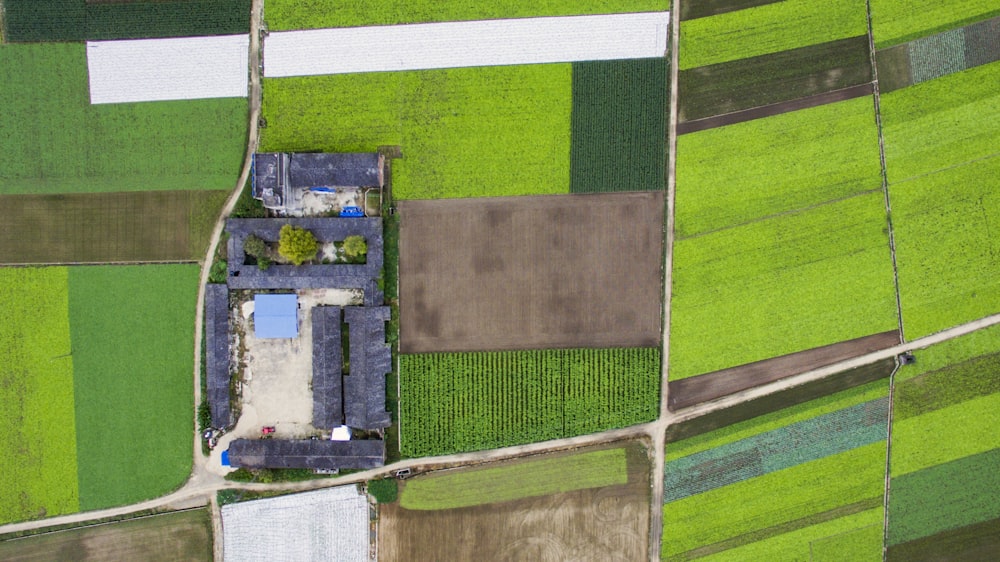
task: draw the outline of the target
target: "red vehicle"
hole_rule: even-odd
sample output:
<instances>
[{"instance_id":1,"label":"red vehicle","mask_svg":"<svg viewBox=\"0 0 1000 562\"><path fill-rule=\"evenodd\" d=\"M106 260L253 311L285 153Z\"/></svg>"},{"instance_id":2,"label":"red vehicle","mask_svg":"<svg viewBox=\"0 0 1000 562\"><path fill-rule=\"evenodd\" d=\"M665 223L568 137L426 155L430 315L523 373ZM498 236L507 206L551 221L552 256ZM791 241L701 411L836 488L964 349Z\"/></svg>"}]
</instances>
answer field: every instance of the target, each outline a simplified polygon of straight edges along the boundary
<instances>
[{"instance_id":1,"label":"red vehicle","mask_svg":"<svg viewBox=\"0 0 1000 562\"><path fill-rule=\"evenodd\" d=\"M264 426L266 427L262 427L262 435L266 436L274 433L275 431L275 427L271 426Z\"/></svg>"}]
</instances>

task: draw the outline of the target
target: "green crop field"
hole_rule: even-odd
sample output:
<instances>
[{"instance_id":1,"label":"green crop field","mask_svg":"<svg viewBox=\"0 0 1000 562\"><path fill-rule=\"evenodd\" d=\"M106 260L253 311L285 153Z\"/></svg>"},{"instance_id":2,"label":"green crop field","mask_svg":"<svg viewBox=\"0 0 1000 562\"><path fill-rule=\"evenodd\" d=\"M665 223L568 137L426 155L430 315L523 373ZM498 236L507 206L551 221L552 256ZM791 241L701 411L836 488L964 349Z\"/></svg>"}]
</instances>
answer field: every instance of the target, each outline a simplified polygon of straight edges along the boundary
<instances>
[{"instance_id":1,"label":"green crop field","mask_svg":"<svg viewBox=\"0 0 1000 562\"><path fill-rule=\"evenodd\" d=\"M262 132L261 151L371 151L382 145L401 145L404 159L393 162L393 195L400 198L474 197L563 193L569 192L569 165L572 98L572 65L558 64L339 75L265 80L262 112L269 125Z\"/></svg>"},{"instance_id":2,"label":"green crop field","mask_svg":"<svg viewBox=\"0 0 1000 562\"><path fill-rule=\"evenodd\" d=\"M677 157L676 231L679 239L748 223L758 219L803 209L879 189L881 183L877 132L872 98L865 97L683 135L678 138Z\"/></svg>"},{"instance_id":3,"label":"green crop field","mask_svg":"<svg viewBox=\"0 0 1000 562\"><path fill-rule=\"evenodd\" d=\"M897 477L935 465L1000 447L1000 432L996 431L1000 424L1000 392L970 399L955 405L930 412L895 423L893 427L893 455L891 475ZM993 371L983 375L995 377L1000 373Z\"/></svg>"},{"instance_id":4,"label":"green crop field","mask_svg":"<svg viewBox=\"0 0 1000 562\"><path fill-rule=\"evenodd\" d=\"M242 166L247 138L247 100L242 98L93 105L89 102L85 44L27 44L0 46L0 100L4 108L4 119L0 121L0 150L5 154L0 164L0 194L42 194L165 190L233 190Z\"/></svg>"},{"instance_id":5,"label":"green crop field","mask_svg":"<svg viewBox=\"0 0 1000 562\"><path fill-rule=\"evenodd\" d=\"M930 0L871 0L872 28L876 47L880 49L950 29L956 28L1000 14L1000 8L994 0L951 0L943 3Z\"/></svg>"},{"instance_id":6,"label":"green crop field","mask_svg":"<svg viewBox=\"0 0 1000 562\"><path fill-rule=\"evenodd\" d=\"M661 556L668 560L684 560L709 556L714 560L803 559L880 560L889 389L887 381L875 381L667 445L664 481L664 529Z\"/></svg>"},{"instance_id":7,"label":"green crop field","mask_svg":"<svg viewBox=\"0 0 1000 562\"><path fill-rule=\"evenodd\" d=\"M506 0L502 2L480 2L473 0L461 0L446 2L431 0L404 1L400 0L362 0L346 3L336 0L268 0L265 20L271 30L303 29L329 27L346 27L451 21L598 14L621 12L638 12L661 11L669 9L668 0L633 0L626 3L601 0Z\"/></svg>"},{"instance_id":8,"label":"green crop field","mask_svg":"<svg viewBox=\"0 0 1000 562\"><path fill-rule=\"evenodd\" d=\"M72 356L67 294L67 272L65 268L19 269L1 268L0 273L0 307L5 313L4 327L0 332L0 347L5 355L0 367L0 403L3 413L0 417L0 468L4 481L0 489L0 524L78 511Z\"/></svg>"},{"instance_id":9,"label":"green crop field","mask_svg":"<svg viewBox=\"0 0 1000 562\"><path fill-rule=\"evenodd\" d=\"M250 0L160 0L153 2L146 1L36 0L4 0L4 38L14 42L74 41L106 39L237 34L248 34L250 19Z\"/></svg>"},{"instance_id":10,"label":"green crop field","mask_svg":"<svg viewBox=\"0 0 1000 562\"><path fill-rule=\"evenodd\" d=\"M628 480L625 448L614 448L571 455L522 460L494 467L474 468L419 477L406 483L400 502L402 507L413 510L429 510L448 509L508 501L530 497L544 496L576 490L626 484Z\"/></svg>"},{"instance_id":11,"label":"green crop field","mask_svg":"<svg viewBox=\"0 0 1000 562\"><path fill-rule=\"evenodd\" d=\"M893 277L885 224L883 194L875 192L676 242L674 246L674 265L671 324L671 381L894 329L897 324Z\"/></svg>"},{"instance_id":12,"label":"green crop field","mask_svg":"<svg viewBox=\"0 0 1000 562\"><path fill-rule=\"evenodd\" d=\"M660 351L655 348L629 348L625 349L584 349L495 352L445 353L402 355L400 359L401 413L401 450L404 455L419 456L486 449L584 434L646 422L655 418L658 412L660 380Z\"/></svg>"},{"instance_id":13,"label":"green crop field","mask_svg":"<svg viewBox=\"0 0 1000 562\"><path fill-rule=\"evenodd\" d=\"M572 91L571 179L570 186L571 192L600 192L662 190L665 186L667 119L669 80L667 58L587 62L572 64Z\"/></svg>"},{"instance_id":14,"label":"green crop field","mask_svg":"<svg viewBox=\"0 0 1000 562\"><path fill-rule=\"evenodd\" d=\"M785 0L713 16L684 21L681 26L679 54L681 70L783 51L799 47L862 35L867 31L865 3L859 0L834 0L827 2L817 2L813 0Z\"/></svg>"},{"instance_id":15,"label":"green crop field","mask_svg":"<svg viewBox=\"0 0 1000 562\"><path fill-rule=\"evenodd\" d=\"M998 154L996 139L1000 132L1000 91L995 84L1000 83L1000 61L945 76L881 95L881 112L885 141L886 165L889 184L893 185L944 169Z\"/></svg>"},{"instance_id":16,"label":"green crop field","mask_svg":"<svg viewBox=\"0 0 1000 562\"><path fill-rule=\"evenodd\" d=\"M69 317L72 337L80 509L89 510L136 502L169 492L184 482L191 469L193 336L199 268L194 265L73 267L69 275Z\"/></svg>"}]
</instances>

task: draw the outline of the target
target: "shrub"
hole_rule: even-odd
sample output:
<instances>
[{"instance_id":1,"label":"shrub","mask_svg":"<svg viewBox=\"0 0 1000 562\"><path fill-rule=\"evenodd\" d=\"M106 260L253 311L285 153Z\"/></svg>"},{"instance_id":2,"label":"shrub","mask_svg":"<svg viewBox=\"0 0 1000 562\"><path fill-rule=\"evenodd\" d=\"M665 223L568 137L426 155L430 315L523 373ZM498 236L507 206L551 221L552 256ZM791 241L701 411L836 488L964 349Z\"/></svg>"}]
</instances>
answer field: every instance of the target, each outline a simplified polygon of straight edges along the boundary
<instances>
[{"instance_id":1,"label":"shrub","mask_svg":"<svg viewBox=\"0 0 1000 562\"><path fill-rule=\"evenodd\" d=\"M248 255L259 258L265 257L268 252L268 248L266 242L256 235L250 234L244 239L244 252Z\"/></svg>"},{"instance_id":2,"label":"shrub","mask_svg":"<svg viewBox=\"0 0 1000 562\"><path fill-rule=\"evenodd\" d=\"M296 265L300 265L304 262L315 258L319 248L318 243L314 235L310 231L287 224L281 228L279 235L279 254L289 260Z\"/></svg>"},{"instance_id":3,"label":"shrub","mask_svg":"<svg viewBox=\"0 0 1000 562\"><path fill-rule=\"evenodd\" d=\"M367 255L367 242L361 235L352 235L345 238L343 244L343 249L346 256L351 259Z\"/></svg>"},{"instance_id":4,"label":"shrub","mask_svg":"<svg viewBox=\"0 0 1000 562\"><path fill-rule=\"evenodd\" d=\"M227 269L228 265L226 260L219 260L212 264L209 274L209 282L219 284L226 283L227 279Z\"/></svg>"},{"instance_id":5,"label":"shrub","mask_svg":"<svg viewBox=\"0 0 1000 562\"><path fill-rule=\"evenodd\" d=\"M375 498L378 503L392 503L398 500L398 484L396 480L392 479L381 479L369 481L367 485L368 492Z\"/></svg>"}]
</instances>

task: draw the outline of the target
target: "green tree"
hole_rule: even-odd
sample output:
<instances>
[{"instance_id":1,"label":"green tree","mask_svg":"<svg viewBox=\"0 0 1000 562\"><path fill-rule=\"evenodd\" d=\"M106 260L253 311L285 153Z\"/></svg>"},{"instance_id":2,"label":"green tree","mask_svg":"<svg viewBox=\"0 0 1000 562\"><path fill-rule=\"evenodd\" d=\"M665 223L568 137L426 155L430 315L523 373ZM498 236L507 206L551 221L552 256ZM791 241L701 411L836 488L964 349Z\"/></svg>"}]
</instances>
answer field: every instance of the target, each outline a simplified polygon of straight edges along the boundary
<instances>
[{"instance_id":1,"label":"green tree","mask_svg":"<svg viewBox=\"0 0 1000 562\"><path fill-rule=\"evenodd\" d=\"M279 254L296 265L300 265L304 262L314 259L318 252L319 246L315 237L311 232L299 227L295 227L289 224L285 224L281 229L279 235Z\"/></svg>"},{"instance_id":2,"label":"green tree","mask_svg":"<svg viewBox=\"0 0 1000 562\"><path fill-rule=\"evenodd\" d=\"M343 242L343 249L347 258L353 259L367 255L367 242L361 235L352 235L346 237Z\"/></svg>"},{"instance_id":3,"label":"green tree","mask_svg":"<svg viewBox=\"0 0 1000 562\"><path fill-rule=\"evenodd\" d=\"M244 252L248 255L258 258L263 257L267 255L268 249L266 242L259 237L253 234L249 234L244 241Z\"/></svg>"}]
</instances>

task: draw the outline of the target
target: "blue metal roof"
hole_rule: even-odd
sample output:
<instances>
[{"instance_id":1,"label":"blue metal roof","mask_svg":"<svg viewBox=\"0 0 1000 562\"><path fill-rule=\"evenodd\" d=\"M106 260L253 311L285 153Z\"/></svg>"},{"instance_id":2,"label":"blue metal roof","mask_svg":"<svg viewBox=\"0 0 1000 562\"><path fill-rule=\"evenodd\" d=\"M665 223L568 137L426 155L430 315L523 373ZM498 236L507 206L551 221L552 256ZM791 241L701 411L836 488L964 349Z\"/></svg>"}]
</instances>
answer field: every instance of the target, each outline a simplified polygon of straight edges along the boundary
<instances>
[{"instance_id":1,"label":"blue metal roof","mask_svg":"<svg viewBox=\"0 0 1000 562\"><path fill-rule=\"evenodd\" d=\"M255 294L254 322L255 338L294 338L298 336L298 320L297 315L298 309L297 296L293 294Z\"/></svg>"}]
</instances>

